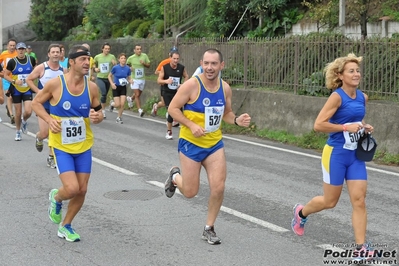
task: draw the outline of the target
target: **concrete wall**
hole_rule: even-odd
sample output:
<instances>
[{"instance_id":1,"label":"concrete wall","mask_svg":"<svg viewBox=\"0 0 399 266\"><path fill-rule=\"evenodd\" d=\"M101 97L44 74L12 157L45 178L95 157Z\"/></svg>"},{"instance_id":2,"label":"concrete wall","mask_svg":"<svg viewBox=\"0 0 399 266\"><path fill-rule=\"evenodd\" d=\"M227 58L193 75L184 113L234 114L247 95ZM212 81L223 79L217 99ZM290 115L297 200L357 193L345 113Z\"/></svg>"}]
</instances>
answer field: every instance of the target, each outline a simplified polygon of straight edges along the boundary
<instances>
[{"instance_id":1,"label":"concrete wall","mask_svg":"<svg viewBox=\"0 0 399 266\"><path fill-rule=\"evenodd\" d=\"M367 23L367 37L392 37L392 34L399 33L399 22L387 21L382 21L375 23ZM295 35L301 35L308 34L312 32L318 32L317 23L299 23L292 26L291 31L286 36ZM351 38L356 39L361 39L361 31L360 24L356 24L349 24L344 26L343 28L345 35ZM327 31L327 28L323 28L318 31L323 32Z\"/></svg>"},{"instance_id":2,"label":"concrete wall","mask_svg":"<svg viewBox=\"0 0 399 266\"><path fill-rule=\"evenodd\" d=\"M29 18L31 0L0 0L1 1L0 5L2 5L1 11L2 29L2 44L4 45L8 39L12 37L17 39L17 41L25 41L34 38L35 34L30 30L26 28Z\"/></svg>"},{"instance_id":3,"label":"concrete wall","mask_svg":"<svg viewBox=\"0 0 399 266\"><path fill-rule=\"evenodd\" d=\"M265 91L233 89L233 95L232 104L233 110L237 115L246 112L251 115L253 121L259 129L267 128L273 130L283 130L296 135L308 133L312 131L314 122L317 116L327 99L320 97L301 96L284 93ZM377 140L379 151L384 149L393 154L399 154L399 138L398 140L399 124L397 121L399 116L399 107L397 103L389 102L382 102L370 101L367 106L367 113L365 121L374 127L374 136ZM144 101L154 96L159 96L160 93L159 88L155 81L147 81L145 89L142 96Z\"/></svg>"}]
</instances>

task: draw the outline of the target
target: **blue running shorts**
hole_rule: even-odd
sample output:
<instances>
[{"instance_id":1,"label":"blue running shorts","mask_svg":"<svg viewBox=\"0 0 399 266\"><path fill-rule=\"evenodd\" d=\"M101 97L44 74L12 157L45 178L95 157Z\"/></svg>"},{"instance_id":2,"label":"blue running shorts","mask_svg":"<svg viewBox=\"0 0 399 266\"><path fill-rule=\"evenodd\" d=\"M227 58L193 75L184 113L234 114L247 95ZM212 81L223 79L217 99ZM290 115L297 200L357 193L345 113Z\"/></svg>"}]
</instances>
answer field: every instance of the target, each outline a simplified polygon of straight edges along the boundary
<instances>
[{"instance_id":1,"label":"blue running shorts","mask_svg":"<svg viewBox=\"0 0 399 266\"><path fill-rule=\"evenodd\" d=\"M337 186L343 185L344 180L367 180L367 174L365 162L357 159L356 154L356 150L338 149L328 145L325 145L323 150L322 157L322 162L321 160L323 175L323 180L325 183Z\"/></svg>"},{"instance_id":2,"label":"blue running shorts","mask_svg":"<svg viewBox=\"0 0 399 266\"><path fill-rule=\"evenodd\" d=\"M76 173L91 173L92 163L92 153L91 149L79 154L70 154L55 148L53 148L54 153L54 157L57 167L58 175L68 171L72 171Z\"/></svg>"},{"instance_id":3,"label":"blue running shorts","mask_svg":"<svg viewBox=\"0 0 399 266\"><path fill-rule=\"evenodd\" d=\"M209 148L202 148L184 139L180 138L178 144L178 152L182 152L184 155L193 160L197 162L201 162L207 158L207 157L215 152L220 149L224 147L224 144L222 140L216 143L213 147Z\"/></svg>"}]
</instances>

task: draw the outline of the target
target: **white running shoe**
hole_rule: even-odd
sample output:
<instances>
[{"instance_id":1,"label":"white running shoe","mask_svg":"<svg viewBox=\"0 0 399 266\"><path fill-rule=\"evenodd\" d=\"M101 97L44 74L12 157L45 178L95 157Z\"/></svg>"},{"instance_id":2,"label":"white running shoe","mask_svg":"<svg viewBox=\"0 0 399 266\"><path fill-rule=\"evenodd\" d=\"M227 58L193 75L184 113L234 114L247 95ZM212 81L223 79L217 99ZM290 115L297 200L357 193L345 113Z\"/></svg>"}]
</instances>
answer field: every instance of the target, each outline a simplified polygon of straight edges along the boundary
<instances>
[{"instance_id":1,"label":"white running shoe","mask_svg":"<svg viewBox=\"0 0 399 266\"><path fill-rule=\"evenodd\" d=\"M131 97L129 96L126 97L128 103L128 107L131 108L133 107L133 101Z\"/></svg>"},{"instance_id":2,"label":"white running shoe","mask_svg":"<svg viewBox=\"0 0 399 266\"><path fill-rule=\"evenodd\" d=\"M140 108L138 111L141 118L142 117L144 116L144 111Z\"/></svg>"},{"instance_id":3,"label":"white running shoe","mask_svg":"<svg viewBox=\"0 0 399 266\"><path fill-rule=\"evenodd\" d=\"M168 130L165 137L167 140L172 140L173 139L172 132L171 130Z\"/></svg>"},{"instance_id":4,"label":"white running shoe","mask_svg":"<svg viewBox=\"0 0 399 266\"><path fill-rule=\"evenodd\" d=\"M116 119L116 123L124 124L123 123L122 118L121 117L117 117Z\"/></svg>"},{"instance_id":5,"label":"white running shoe","mask_svg":"<svg viewBox=\"0 0 399 266\"><path fill-rule=\"evenodd\" d=\"M16 133L15 140L16 141L21 141L21 131L17 131Z\"/></svg>"}]
</instances>

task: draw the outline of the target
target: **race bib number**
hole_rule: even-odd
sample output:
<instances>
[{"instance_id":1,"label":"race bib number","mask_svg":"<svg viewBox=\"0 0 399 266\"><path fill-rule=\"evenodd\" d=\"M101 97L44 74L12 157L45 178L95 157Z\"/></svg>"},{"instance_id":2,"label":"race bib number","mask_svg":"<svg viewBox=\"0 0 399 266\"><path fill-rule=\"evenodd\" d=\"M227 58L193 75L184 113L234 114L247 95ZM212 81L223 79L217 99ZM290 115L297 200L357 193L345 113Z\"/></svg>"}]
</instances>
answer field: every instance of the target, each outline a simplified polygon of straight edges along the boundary
<instances>
[{"instance_id":1,"label":"race bib number","mask_svg":"<svg viewBox=\"0 0 399 266\"><path fill-rule=\"evenodd\" d=\"M83 117L74 117L70 118L66 118L62 119L61 123L62 133L61 131L62 144L72 144L81 142L86 140L86 126Z\"/></svg>"},{"instance_id":2,"label":"race bib number","mask_svg":"<svg viewBox=\"0 0 399 266\"><path fill-rule=\"evenodd\" d=\"M135 69L135 78L140 78L144 77L144 69L142 68L137 68L139 69Z\"/></svg>"},{"instance_id":3,"label":"race bib number","mask_svg":"<svg viewBox=\"0 0 399 266\"><path fill-rule=\"evenodd\" d=\"M18 76L18 80L21 80L22 82L23 83L20 85L18 86L23 87L28 87L27 82L26 84L26 79L28 75L29 74L19 74Z\"/></svg>"},{"instance_id":4,"label":"race bib number","mask_svg":"<svg viewBox=\"0 0 399 266\"><path fill-rule=\"evenodd\" d=\"M172 83L170 84L168 84L168 88L172 90L174 90L178 89L178 88L180 84L180 78L178 77L169 77L172 78Z\"/></svg>"},{"instance_id":5,"label":"race bib number","mask_svg":"<svg viewBox=\"0 0 399 266\"><path fill-rule=\"evenodd\" d=\"M364 129L361 129L361 130L355 133L351 133L347 131L343 132L342 131L345 141L343 148L346 149L351 150L355 150L357 149L358 141L362 135L364 131ZM357 124L361 124L361 122L357 122L355 123L348 123L344 125Z\"/></svg>"},{"instance_id":6,"label":"race bib number","mask_svg":"<svg viewBox=\"0 0 399 266\"><path fill-rule=\"evenodd\" d=\"M224 114L224 106L216 106L212 107L205 107L205 131L208 133L213 132L219 129L221 124L222 119Z\"/></svg>"},{"instance_id":7,"label":"race bib number","mask_svg":"<svg viewBox=\"0 0 399 266\"><path fill-rule=\"evenodd\" d=\"M126 78L121 78L117 81L119 81L120 86L124 86L127 85L128 81L127 82Z\"/></svg>"},{"instance_id":8,"label":"race bib number","mask_svg":"<svg viewBox=\"0 0 399 266\"><path fill-rule=\"evenodd\" d=\"M109 68L109 63L101 63L99 64L100 72L101 73L109 73L110 69L109 71L110 66Z\"/></svg>"}]
</instances>

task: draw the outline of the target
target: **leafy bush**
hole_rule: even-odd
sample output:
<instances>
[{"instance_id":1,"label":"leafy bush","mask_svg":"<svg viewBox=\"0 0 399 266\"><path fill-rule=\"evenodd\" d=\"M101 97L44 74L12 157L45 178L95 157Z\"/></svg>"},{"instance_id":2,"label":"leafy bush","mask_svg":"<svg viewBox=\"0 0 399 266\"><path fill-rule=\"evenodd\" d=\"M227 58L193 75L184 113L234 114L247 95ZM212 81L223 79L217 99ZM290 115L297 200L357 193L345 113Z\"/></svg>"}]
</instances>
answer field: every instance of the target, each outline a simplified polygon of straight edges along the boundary
<instances>
[{"instance_id":1,"label":"leafy bush","mask_svg":"<svg viewBox=\"0 0 399 266\"><path fill-rule=\"evenodd\" d=\"M162 20L157 20L155 23L155 29L154 31L160 35L163 36L164 32L164 21Z\"/></svg>"},{"instance_id":2,"label":"leafy bush","mask_svg":"<svg viewBox=\"0 0 399 266\"><path fill-rule=\"evenodd\" d=\"M121 22L121 23L116 24L112 26L112 38L114 38L123 37L125 32L125 26L124 28L125 23Z\"/></svg>"},{"instance_id":3,"label":"leafy bush","mask_svg":"<svg viewBox=\"0 0 399 266\"><path fill-rule=\"evenodd\" d=\"M127 25L126 30L126 34L130 36L134 36L135 33L138 28L144 21L143 19L137 19L135 20L134 20Z\"/></svg>"},{"instance_id":4,"label":"leafy bush","mask_svg":"<svg viewBox=\"0 0 399 266\"><path fill-rule=\"evenodd\" d=\"M303 89L299 91L299 94L303 95L318 96L325 96L329 95L330 91L324 86L324 82L325 78L323 72L319 71L320 72L316 72L312 73L310 77L303 80L303 85L304 85Z\"/></svg>"},{"instance_id":5,"label":"leafy bush","mask_svg":"<svg viewBox=\"0 0 399 266\"><path fill-rule=\"evenodd\" d=\"M137 29L134 35L135 38L146 38L148 35L150 31L151 26L153 23L153 21L146 21L142 23L141 23L139 27Z\"/></svg>"}]
</instances>

